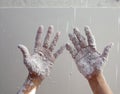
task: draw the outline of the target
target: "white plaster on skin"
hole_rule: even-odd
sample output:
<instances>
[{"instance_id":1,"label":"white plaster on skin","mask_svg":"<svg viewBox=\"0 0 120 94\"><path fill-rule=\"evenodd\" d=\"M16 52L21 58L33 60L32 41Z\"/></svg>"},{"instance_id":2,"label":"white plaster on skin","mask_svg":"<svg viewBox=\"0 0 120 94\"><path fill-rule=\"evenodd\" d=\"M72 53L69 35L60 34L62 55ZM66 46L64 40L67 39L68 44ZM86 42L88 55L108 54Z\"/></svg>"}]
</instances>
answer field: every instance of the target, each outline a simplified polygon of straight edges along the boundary
<instances>
[{"instance_id":1,"label":"white plaster on skin","mask_svg":"<svg viewBox=\"0 0 120 94\"><path fill-rule=\"evenodd\" d=\"M29 71L29 73L37 75L41 77L41 79L43 79L49 75L50 73L50 69L52 68L53 64L53 63L58 56L62 53L65 47L66 46L61 46L59 50L55 53L53 55L52 50L55 48L53 47L57 45L56 44L59 38L60 34L60 32L56 33L56 35L53 40L49 48L48 47L48 42L50 38L50 36L53 31L54 27L51 25L49 26L48 31L44 40L43 46L41 48L41 39L40 41L41 34L43 31L43 26L41 25L38 30L37 32L35 44L34 53L35 54L31 55L30 54L27 48L28 47L26 47L23 45L19 45L18 48L22 51L24 59L24 63L28 69Z\"/></svg>"},{"instance_id":2,"label":"white plaster on skin","mask_svg":"<svg viewBox=\"0 0 120 94\"><path fill-rule=\"evenodd\" d=\"M51 67L52 69L53 62L49 61L45 56L43 57L39 56L41 55L36 54L31 57L33 58L26 58L25 62L24 62L30 73L34 73L41 77L43 79L48 76L49 76L50 72Z\"/></svg>"},{"instance_id":3,"label":"white plaster on skin","mask_svg":"<svg viewBox=\"0 0 120 94\"><path fill-rule=\"evenodd\" d=\"M26 85L30 86L31 87L35 86L34 85L34 84L30 79L26 79L26 80L23 87L19 90L17 94L24 94L24 91L28 90L26 89ZM34 93L33 92L33 91L36 92L36 89L35 91L33 90L31 91L32 93L29 94L36 94Z\"/></svg>"},{"instance_id":4,"label":"white plaster on skin","mask_svg":"<svg viewBox=\"0 0 120 94\"><path fill-rule=\"evenodd\" d=\"M76 55L72 54L75 53L75 52L69 44L66 44L66 48L70 53L75 61L79 71L81 72L79 73L82 73L84 77L86 77L88 79L92 77L94 75L103 70L103 68L102 68L107 59L109 52L109 50L113 44L112 43L106 46L104 49L103 53L101 54L97 51L96 46L95 39L89 27L87 26L86 25L85 30L84 28L87 37L88 45L86 43L84 38L80 33L78 28L74 28L73 31L74 29L74 34L75 34L79 41L79 42L80 43L76 44L73 42L77 40L76 39L71 37L74 35L70 34L69 35L70 39L75 47L76 49L78 45L79 46L80 46L82 47L78 50L77 48L77 53ZM79 39L83 38L82 41Z\"/></svg>"},{"instance_id":5,"label":"white plaster on skin","mask_svg":"<svg viewBox=\"0 0 120 94\"><path fill-rule=\"evenodd\" d=\"M17 94L22 94L26 92L30 94L35 94L36 91L37 90L32 87L37 87L35 83L34 84L33 80L39 80L37 79L41 80L45 79L48 75L49 76L51 70L54 62L57 57L62 53L65 47L66 46L61 46L60 49L57 50L56 53L52 53L52 50L54 50L54 46L55 47L59 37L60 33L60 32L57 33L52 42L50 46L50 48L48 44L50 37L50 36L53 30L53 25L49 26L48 31L44 40L43 46L41 43L41 34L43 31L43 26L41 25L38 30L37 33L35 41L34 51L33 55L30 54L28 48L23 45L18 45L18 47L21 51L23 55L24 63L27 68L29 72L29 75L33 75L30 77L28 75L28 79L25 82L23 86L19 91ZM34 78L34 76L36 77L38 78ZM36 83L39 84L39 83L40 82ZM30 88L31 90L31 91L29 90Z\"/></svg>"},{"instance_id":6,"label":"white plaster on skin","mask_svg":"<svg viewBox=\"0 0 120 94\"><path fill-rule=\"evenodd\" d=\"M41 45L41 34L43 30L43 26L40 26L37 32L35 43L34 51L33 55L30 54L28 48L23 45L18 45L18 47L21 51L23 55L24 61L24 63L27 68L29 72L29 75L33 75L28 79L27 79L23 86L18 93L19 94L23 93L24 91L29 92L29 94L35 94L36 89L33 89L33 87L37 87L36 84L33 83L33 79L34 80L39 78L41 80L45 79L48 75L49 76L51 70L54 62L57 57L62 53L65 47L66 46L61 46L60 49L57 50L56 53L52 53L52 50L54 50L54 45L55 47L58 40L60 33L60 32L57 33L52 42L50 46L50 48L48 44L50 37L50 36L53 30L53 26L51 26L53 25L49 26L47 34L44 41L43 45ZM33 76L37 77L38 78L33 78ZM29 88L32 88L30 93L30 91Z\"/></svg>"},{"instance_id":7,"label":"white plaster on skin","mask_svg":"<svg viewBox=\"0 0 120 94\"><path fill-rule=\"evenodd\" d=\"M80 58L76 56L75 60L78 68L81 73L87 78L90 78L93 74L94 73L98 71L102 71L102 67L104 63L105 62L101 59L103 58L100 58L100 55L96 52L92 52L94 53L88 53L84 56L81 58Z\"/></svg>"}]
</instances>

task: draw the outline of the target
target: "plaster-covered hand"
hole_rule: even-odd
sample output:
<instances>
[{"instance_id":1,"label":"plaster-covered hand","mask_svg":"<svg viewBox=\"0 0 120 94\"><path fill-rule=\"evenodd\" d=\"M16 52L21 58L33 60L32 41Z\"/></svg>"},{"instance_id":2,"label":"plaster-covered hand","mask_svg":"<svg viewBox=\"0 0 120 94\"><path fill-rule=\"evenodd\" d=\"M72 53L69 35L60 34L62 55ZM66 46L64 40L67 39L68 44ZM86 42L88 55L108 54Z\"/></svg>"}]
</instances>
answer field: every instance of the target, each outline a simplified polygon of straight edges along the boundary
<instances>
[{"instance_id":1,"label":"plaster-covered hand","mask_svg":"<svg viewBox=\"0 0 120 94\"><path fill-rule=\"evenodd\" d=\"M74 32L73 34L69 34L69 37L73 44L75 48L71 48L73 47L69 44L66 44L66 48L70 53L75 61L79 71L88 79L92 77L93 75L97 75L98 73L102 71L102 68L106 61L109 53L109 49L111 48L112 44L112 43L106 46L104 49L103 53L101 54L97 51L96 46L95 40L93 35L89 27L87 26L86 25L84 29L87 37L87 43L86 40L84 37L84 36L81 35L78 28L74 28L73 30Z\"/></svg>"},{"instance_id":2,"label":"plaster-covered hand","mask_svg":"<svg viewBox=\"0 0 120 94\"><path fill-rule=\"evenodd\" d=\"M60 35L60 32L57 32L53 40L50 45L50 47L48 43L48 42L53 31L53 26L49 26L48 31L44 40L43 45L42 44L41 38L43 30L43 26L41 25L38 30L37 33L35 42L34 53L31 55L28 50L26 46L25 48L25 46L20 44L19 46L18 44L18 47L22 52L24 60L24 64L25 64L30 74L36 75L40 77L42 79L43 79L47 76L48 76L51 70L51 69L53 66L55 60L63 51L65 47L66 46L61 46L59 50L55 53L53 53L54 47L55 47L57 42Z\"/></svg>"}]
</instances>

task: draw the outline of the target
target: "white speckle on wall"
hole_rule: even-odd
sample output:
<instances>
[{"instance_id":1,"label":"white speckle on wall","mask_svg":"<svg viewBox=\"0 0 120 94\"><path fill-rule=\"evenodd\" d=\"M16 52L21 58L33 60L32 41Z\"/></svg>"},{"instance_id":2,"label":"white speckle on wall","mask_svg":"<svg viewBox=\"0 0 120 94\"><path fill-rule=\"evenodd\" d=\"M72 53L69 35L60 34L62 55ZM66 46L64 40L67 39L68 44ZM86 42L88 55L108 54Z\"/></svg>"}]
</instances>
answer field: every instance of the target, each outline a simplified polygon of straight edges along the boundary
<instances>
[{"instance_id":1,"label":"white speckle on wall","mask_svg":"<svg viewBox=\"0 0 120 94\"><path fill-rule=\"evenodd\" d=\"M91 16L90 16L89 20L89 24L92 25L92 20L93 20Z\"/></svg>"},{"instance_id":2,"label":"white speckle on wall","mask_svg":"<svg viewBox=\"0 0 120 94\"><path fill-rule=\"evenodd\" d=\"M116 73L115 72L116 76L116 82L118 79L118 65L115 66L115 71Z\"/></svg>"},{"instance_id":3,"label":"white speckle on wall","mask_svg":"<svg viewBox=\"0 0 120 94\"><path fill-rule=\"evenodd\" d=\"M76 25L76 8L74 8L74 14L73 12L74 16L74 28Z\"/></svg>"},{"instance_id":4,"label":"white speckle on wall","mask_svg":"<svg viewBox=\"0 0 120 94\"><path fill-rule=\"evenodd\" d=\"M120 24L120 17L118 17L118 28Z\"/></svg>"},{"instance_id":5,"label":"white speckle on wall","mask_svg":"<svg viewBox=\"0 0 120 94\"><path fill-rule=\"evenodd\" d=\"M117 52L119 53L120 48L120 44L118 40L117 47Z\"/></svg>"},{"instance_id":6,"label":"white speckle on wall","mask_svg":"<svg viewBox=\"0 0 120 94\"><path fill-rule=\"evenodd\" d=\"M67 22L66 27L66 32L68 35L69 30L68 32L69 28L69 22Z\"/></svg>"}]
</instances>

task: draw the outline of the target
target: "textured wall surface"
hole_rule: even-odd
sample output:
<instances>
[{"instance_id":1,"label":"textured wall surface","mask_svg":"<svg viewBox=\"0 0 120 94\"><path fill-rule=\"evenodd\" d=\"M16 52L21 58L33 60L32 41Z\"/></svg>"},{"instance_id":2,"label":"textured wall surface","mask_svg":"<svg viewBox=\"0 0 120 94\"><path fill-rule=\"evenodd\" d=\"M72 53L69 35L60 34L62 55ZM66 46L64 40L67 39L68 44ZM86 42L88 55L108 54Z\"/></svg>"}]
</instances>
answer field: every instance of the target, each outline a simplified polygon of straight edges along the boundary
<instances>
[{"instance_id":1,"label":"textured wall surface","mask_svg":"<svg viewBox=\"0 0 120 94\"><path fill-rule=\"evenodd\" d=\"M0 0L0 7L119 7L120 5L120 0Z\"/></svg>"},{"instance_id":2,"label":"textured wall surface","mask_svg":"<svg viewBox=\"0 0 120 94\"><path fill-rule=\"evenodd\" d=\"M120 86L120 62L119 64L120 58L120 53L119 49L120 39L120 10L115 8L116 9L99 8L101 9L95 8L80 8L76 9L70 8L55 8L51 9L47 8L38 8L40 9L34 8L27 8L29 9L20 8L16 9L8 8L2 9L1 7L0 12L0 94L15 94L22 85L24 82L27 76L28 72L23 63L22 53L18 50L17 45L20 43L26 45L32 53L33 49L35 35L39 25L43 24L45 26L45 30L43 33L43 38L44 38L48 26L52 24L53 24L55 28L55 32L60 31L61 31L61 36L59 42L58 40L58 45L55 50L57 50L59 46L67 42L71 42L68 39L68 32L72 32L72 28L76 26L78 27L85 36L83 27L86 25L90 25L91 28L96 39L97 45L98 50L101 52L106 44L110 42L114 42L114 48L113 46L110 52L109 59L104 69L104 74L107 81L111 88L114 93L115 94L119 94ZM41 86L38 90L37 94L92 94L89 86L87 80L79 73L75 64L69 53L65 50L63 54L57 59L52 71L49 77L45 79Z\"/></svg>"}]
</instances>

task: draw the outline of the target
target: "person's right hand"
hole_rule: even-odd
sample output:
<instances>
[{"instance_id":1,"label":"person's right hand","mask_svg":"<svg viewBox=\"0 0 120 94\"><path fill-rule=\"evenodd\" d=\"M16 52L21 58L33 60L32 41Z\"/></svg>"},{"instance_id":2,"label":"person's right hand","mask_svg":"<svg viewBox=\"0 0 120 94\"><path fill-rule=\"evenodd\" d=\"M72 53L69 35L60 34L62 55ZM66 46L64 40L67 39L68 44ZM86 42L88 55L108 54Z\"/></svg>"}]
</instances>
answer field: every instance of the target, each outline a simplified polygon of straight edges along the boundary
<instances>
[{"instance_id":1,"label":"person's right hand","mask_svg":"<svg viewBox=\"0 0 120 94\"><path fill-rule=\"evenodd\" d=\"M29 74L38 76L39 77L42 79L43 79L49 75L52 68L54 64L54 62L58 56L62 53L65 47L64 45L59 48L61 49L57 50L54 54L53 51L56 45L60 35L60 32L57 32L53 40L49 46L49 43L50 37L53 31L53 26L49 26L46 36L44 40L43 45L41 39L41 38L43 30L43 26L40 26L37 32L35 43L34 52L33 54L30 54L28 48L25 46L20 44L18 47L21 51L23 55L24 63L26 66L29 72Z\"/></svg>"},{"instance_id":2,"label":"person's right hand","mask_svg":"<svg viewBox=\"0 0 120 94\"><path fill-rule=\"evenodd\" d=\"M85 39L82 35L81 35L78 28L74 28L74 30L73 28L74 34L69 34L69 37L73 44L75 48L76 49L72 48L72 46L71 45L67 43L66 46L66 48L70 53L75 61L79 71L88 79L92 77L93 75L97 75L98 73L102 71L102 68L106 61L109 53L109 49L111 48L112 44L112 43L106 46L104 49L103 53L101 54L97 51L96 46L95 40L93 35L89 27L87 26L86 25L85 30L84 28L87 38L87 43Z\"/></svg>"}]
</instances>

